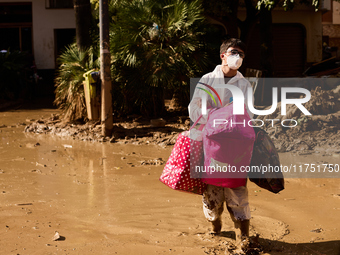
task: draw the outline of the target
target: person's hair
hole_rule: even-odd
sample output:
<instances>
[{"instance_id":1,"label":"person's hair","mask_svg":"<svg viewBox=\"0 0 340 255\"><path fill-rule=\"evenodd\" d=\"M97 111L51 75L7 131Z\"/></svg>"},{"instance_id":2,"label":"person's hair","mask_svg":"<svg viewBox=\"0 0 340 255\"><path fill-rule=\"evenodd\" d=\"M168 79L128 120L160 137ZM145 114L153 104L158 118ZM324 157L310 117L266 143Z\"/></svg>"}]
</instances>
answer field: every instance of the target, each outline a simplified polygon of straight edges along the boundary
<instances>
[{"instance_id":1,"label":"person's hair","mask_svg":"<svg viewBox=\"0 0 340 255\"><path fill-rule=\"evenodd\" d=\"M232 47L239 48L245 53L246 53L246 46L240 39L234 38L230 38L232 39L225 40L222 44L220 48L220 54L222 54L227 51L228 48Z\"/></svg>"}]
</instances>

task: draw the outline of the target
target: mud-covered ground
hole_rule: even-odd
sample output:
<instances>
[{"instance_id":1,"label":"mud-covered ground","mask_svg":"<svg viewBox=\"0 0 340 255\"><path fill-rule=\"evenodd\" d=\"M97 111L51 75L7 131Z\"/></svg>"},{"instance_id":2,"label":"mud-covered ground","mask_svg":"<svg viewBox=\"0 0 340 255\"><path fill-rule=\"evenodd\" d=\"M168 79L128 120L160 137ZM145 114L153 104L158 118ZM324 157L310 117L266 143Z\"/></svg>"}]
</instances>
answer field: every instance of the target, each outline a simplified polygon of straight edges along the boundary
<instances>
[{"instance_id":1,"label":"mud-covered ground","mask_svg":"<svg viewBox=\"0 0 340 255\"><path fill-rule=\"evenodd\" d=\"M99 121L90 121L86 123L79 123L75 122L69 123L61 121L60 115L54 115L46 119L33 120L27 119L28 124L25 129L25 132L29 132L43 134L50 134L65 137L70 137L85 141L94 141L115 143L122 144L157 144L162 146L171 145L175 143L178 133L188 129L190 124L189 118L186 116L174 117L166 119L166 125L162 127L153 127L150 122L150 119L145 119L141 116L136 116L128 118L123 121L115 121L113 127L113 133L111 137L106 137L102 136L102 128Z\"/></svg>"},{"instance_id":2,"label":"mud-covered ground","mask_svg":"<svg viewBox=\"0 0 340 255\"><path fill-rule=\"evenodd\" d=\"M65 123L59 120L59 115L54 115L50 117L38 120L28 119L21 125L27 125L24 132L29 132L41 134L50 134L63 137L70 137L85 141L94 141L115 143L122 144L156 144L162 146L173 145L179 133L190 128L188 117L183 117L176 120L172 119L163 127L151 127L150 120L126 121L114 123L112 138L102 136L100 122L88 122L85 124L69 123ZM322 155L340 154L340 133L339 129L340 121L340 112L324 117L332 119L331 125L325 125L320 121L322 125L320 129L312 130L308 130L308 126L304 123L293 128L287 128L285 129L278 125L271 127L264 128L270 135L275 145L279 152L295 152L302 154L320 153Z\"/></svg>"},{"instance_id":3,"label":"mud-covered ground","mask_svg":"<svg viewBox=\"0 0 340 255\"><path fill-rule=\"evenodd\" d=\"M294 105L288 105L286 117L280 114L281 104L279 103L276 111L270 115L254 117L259 120L254 122L253 125L261 125L260 120L263 120L263 127L270 135L276 147L279 152L293 152L304 155L315 153L322 155L327 155L340 154L340 132L339 128L340 124L340 87L334 90L325 91L318 87L312 91L312 98L305 106L307 110L311 112L312 116L304 116L300 110ZM165 127L152 127L151 120L135 115L123 120L116 120L114 124L112 137L103 137L101 134L101 126L99 121L92 121L85 123L74 122L70 123L64 122L61 115L54 114L48 118L34 119L28 119L23 124L27 125L24 132L29 132L41 134L50 134L65 137L70 137L85 141L94 141L115 143L122 144L154 144L162 146L173 145L179 133L190 128L190 121L188 117L172 113L172 117L164 118L166 122ZM274 119L277 121L266 121L266 119ZM286 119L292 119L293 121L283 121Z\"/></svg>"},{"instance_id":4,"label":"mud-covered ground","mask_svg":"<svg viewBox=\"0 0 340 255\"><path fill-rule=\"evenodd\" d=\"M222 233L217 236L213 235L211 225L205 220L202 209L202 196L175 191L167 187L158 180L172 147L166 146L139 144L130 144L134 139L117 138L117 142L102 142L80 141L69 136L49 135L24 132L26 125L32 120L47 119L61 112L49 109L29 110L19 109L0 113L0 254L40 255L53 254L77 254L81 255L96 254L126 254L146 255L155 254L216 255L233 254L232 246L235 242L235 235L232 222L227 212L223 213L223 222ZM340 196L339 179L323 178L285 178L285 189L278 194L274 194L260 188L252 182L248 182L251 216L251 236L260 235L259 242L264 248L263 254L268 255L340 255L340 225L339 221L340 207ZM319 154L307 155L298 155L290 153L279 153L282 165L320 163L339 164L338 154L323 156ZM153 134L169 127L155 129L148 127L149 132ZM177 133L181 126L175 126L166 134ZM148 141L163 141L152 137ZM184 125L179 122L173 125Z\"/></svg>"},{"instance_id":5,"label":"mud-covered ground","mask_svg":"<svg viewBox=\"0 0 340 255\"><path fill-rule=\"evenodd\" d=\"M310 154L314 152L323 155L331 155L340 153L340 85L336 89L330 90L322 90L319 86L311 91L311 99L304 106L312 115L304 115L301 110L294 105L287 105L287 114L284 116L281 115L281 103L279 103L275 112L269 115L257 117L263 121L267 119L275 120L273 126L271 121L264 121L265 124L263 128L270 134L278 151L283 152L297 152L300 154ZM293 121L287 123L286 119L292 119ZM283 120L284 125L281 124ZM291 127L284 127L286 126L293 126Z\"/></svg>"}]
</instances>

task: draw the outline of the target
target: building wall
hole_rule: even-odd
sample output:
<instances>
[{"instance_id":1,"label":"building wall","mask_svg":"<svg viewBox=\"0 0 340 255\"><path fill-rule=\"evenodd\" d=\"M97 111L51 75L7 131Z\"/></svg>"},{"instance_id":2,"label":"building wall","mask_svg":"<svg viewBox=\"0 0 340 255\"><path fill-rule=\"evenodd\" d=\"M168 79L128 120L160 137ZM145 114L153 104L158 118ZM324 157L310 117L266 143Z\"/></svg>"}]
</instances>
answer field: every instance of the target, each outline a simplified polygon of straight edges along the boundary
<instances>
[{"instance_id":1,"label":"building wall","mask_svg":"<svg viewBox=\"0 0 340 255\"><path fill-rule=\"evenodd\" d=\"M324 41L328 46L333 48L332 51L332 55L338 57L336 56L340 56L340 3L336 1L332 1L332 10L328 12L323 15L323 31ZM331 19L328 18L329 14L331 14Z\"/></svg>"},{"instance_id":2,"label":"building wall","mask_svg":"<svg viewBox=\"0 0 340 255\"><path fill-rule=\"evenodd\" d=\"M34 52L36 64L39 69L55 69L54 42L54 29L75 28L75 17L73 9L45 9L45 0L34 0L30 1L22 0L19 2L32 2L32 7L33 21L32 23ZM322 12L315 12L311 9L305 10L300 10L296 10L287 12L283 11L273 11L273 23L300 23L306 28L307 62L317 62L322 60ZM0 0L0 2L18 2L20 1L8 0ZM245 15L240 13L240 18ZM336 8L334 5L334 12Z\"/></svg>"},{"instance_id":3,"label":"building wall","mask_svg":"<svg viewBox=\"0 0 340 255\"><path fill-rule=\"evenodd\" d=\"M32 2L32 14L33 18L32 22L33 44L33 48L36 65L38 69L55 69L55 56L54 33L54 29L75 28L75 15L73 9L45 9L45 0L31 0L33 1L21 0L17 1L11 0L0 0L0 2L4 3L19 2Z\"/></svg>"},{"instance_id":4,"label":"building wall","mask_svg":"<svg viewBox=\"0 0 340 255\"><path fill-rule=\"evenodd\" d=\"M332 18L333 24L340 24L340 3L335 1L333 1L333 16Z\"/></svg>"},{"instance_id":5,"label":"building wall","mask_svg":"<svg viewBox=\"0 0 340 255\"><path fill-rule=\"evenodd\" d=\"M308 9L304 8L305 9L298 9L291 11L276 10L272 12L273 23L299 23L305 27L306 31L306 45L307 49L306 62L317 62L322 60L322 12L315 12L313 9L309 8ZM241 21L246 17L241 12L240 17Z\"/></svg>"},{"instance_id":6,"label":"building wall","mask_svg":"<svg viewBox=\"0 0 340 255\"><path fill-rule=\"evenodd\" d=\"M273 23L299 23L303 25L306 29L306 36L307 56L306 62L318 62L322 60L322 12L300 11L292 11L288 12L282 11L278 11L273 14Z\"/></svg>"},{"instance_id":7,"label":"building wall","mask_svg":"<svg viewBox=\"0 0 340 255\"><path fill-rule=\"evenodd\" d=\"M75 15L73 9L45 9L45 0L34 0L32 4L33 20L33 38L34 52L36 64L38 69L55 69L55 64L54 29L71 28L75 28Z\"/></svg>"}]
</instances>

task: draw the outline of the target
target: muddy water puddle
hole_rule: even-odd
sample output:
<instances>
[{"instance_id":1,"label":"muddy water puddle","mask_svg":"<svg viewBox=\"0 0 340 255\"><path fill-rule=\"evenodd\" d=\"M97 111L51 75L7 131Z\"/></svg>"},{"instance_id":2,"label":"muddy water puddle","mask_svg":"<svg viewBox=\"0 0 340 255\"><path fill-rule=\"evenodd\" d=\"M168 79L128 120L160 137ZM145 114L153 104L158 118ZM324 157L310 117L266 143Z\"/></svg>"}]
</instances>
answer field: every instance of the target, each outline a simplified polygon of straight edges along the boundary
<instances>
[{"instance_id":1,"label":"muddy water puddle","mask_svg":"<svg viewBox=\"0 0 340 255\"><path fill-rule=\"evenodd\" d=\"M23 132L24 126L28 121L53 114L57 110L41 110L37 111L17 111L0 113L0 129L0 254L225 254L227 244L235 238L229 216L224 214L222 236L211 236L211 226L204 218L201 207L201 197L171 190L158 181L164 165L171 151L171 147L164 148L147 145L127 145L93 142L86 142L48 135L38 135ZM249 194L253 218L251 232L260 234L269 254L286 254L290 252L306 252L312 249L319 251L328 250L328 254L340 254L340 245L336 236L340 236L340 227L337 220L340 212L339 183L337 179L291 179L286 181L286 190L277 195L264 191L249 182ZM335 157L295 156L288 154L280 154L282 164L298 162L337 162ZM57 230L63 240L51 241ZM319 233L309 231L322 228Z\"/></svg>"}]
</instances>

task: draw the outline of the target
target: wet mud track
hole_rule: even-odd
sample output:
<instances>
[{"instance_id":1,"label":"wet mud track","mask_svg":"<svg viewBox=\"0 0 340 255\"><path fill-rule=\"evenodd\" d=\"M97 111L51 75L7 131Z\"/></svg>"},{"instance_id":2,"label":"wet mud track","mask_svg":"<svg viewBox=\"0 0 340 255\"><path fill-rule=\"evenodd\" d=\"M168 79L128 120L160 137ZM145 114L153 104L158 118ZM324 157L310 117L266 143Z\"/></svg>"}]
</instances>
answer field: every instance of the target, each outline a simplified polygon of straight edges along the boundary
<instances>
[{"instance_id":1,"label":"wet mud track","mask_svg":"<svg viewBox=\"0 0 340 255\"><path fill-rule=\"evenodd\" d=\"M235 242L231 219L224 213L222 232L220 236L211 235L211 225L204 219L200 196L173 191L158 181L165 162L171 151L171 146L163 148L162 146L88 142L51 135L23 133L26 120L46 117L59 112L55 110L45 110L0 112L0 254L227 254L229 244ZM339 179L286 179L286 189L279 194L272 194L248 182L250 203L253 218L251 222L251 235L260 234L260 242L265 248L264 254L340 254L340 224L338 220L340 213L340 189ZM280 155L282 162L311 162L316 160L335 163L339 161L337 157L296 156L286 153ZM60 238L54 239L57 231Z\"/></svg>"}]
</instances>

